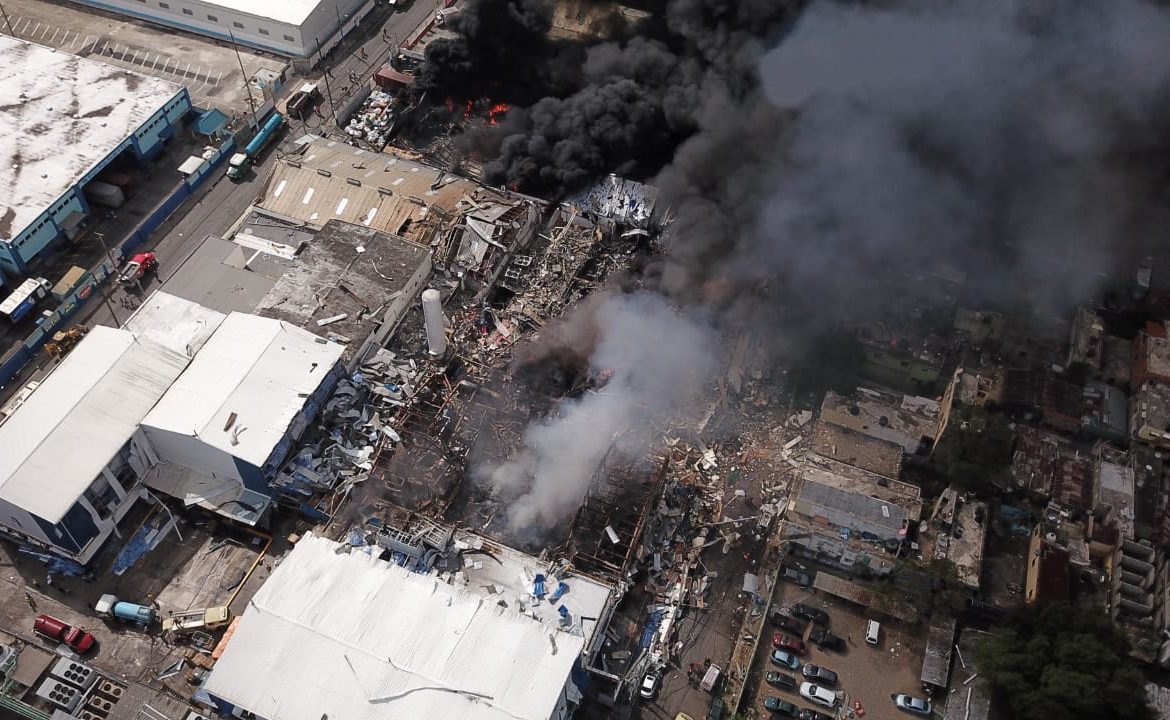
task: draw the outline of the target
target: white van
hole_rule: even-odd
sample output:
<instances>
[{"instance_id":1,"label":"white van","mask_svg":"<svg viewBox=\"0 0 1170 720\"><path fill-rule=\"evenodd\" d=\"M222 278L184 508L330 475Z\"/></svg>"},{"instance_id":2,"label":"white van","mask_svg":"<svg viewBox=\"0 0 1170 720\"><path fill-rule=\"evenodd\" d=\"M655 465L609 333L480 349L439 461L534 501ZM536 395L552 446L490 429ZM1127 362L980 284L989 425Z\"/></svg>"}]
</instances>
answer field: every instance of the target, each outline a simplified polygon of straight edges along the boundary
<instances>
[{"instance_id":1,"label":"white van","mask_svg":"<svg viewBox=\"0 0 1170 720\"><path fill-rule=\"evenodd\" d=\"M865 639L866 643L875 646L879 644L880 634L880 622L873 620L868 620L866 624L865 635Z\"/></svg>"}]
</instances>

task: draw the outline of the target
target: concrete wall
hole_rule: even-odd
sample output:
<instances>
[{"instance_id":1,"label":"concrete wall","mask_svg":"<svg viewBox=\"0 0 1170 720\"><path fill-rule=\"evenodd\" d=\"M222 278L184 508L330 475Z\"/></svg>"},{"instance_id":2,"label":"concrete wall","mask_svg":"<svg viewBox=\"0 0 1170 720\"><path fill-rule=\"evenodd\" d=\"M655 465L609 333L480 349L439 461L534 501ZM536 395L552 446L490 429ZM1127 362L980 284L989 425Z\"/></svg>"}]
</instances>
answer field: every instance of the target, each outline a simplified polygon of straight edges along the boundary
<instances>
[{"instance_id":1,"label":"concrete wall","mask_svg":"<svg viewBox=\"0 0 1170 720\"><path fill-rule=\"evenodd\" d=\"M261 15L227 9L202 0L72 0L75 2L222 40L229 40L233 37L241 44L288 57L307 57L316 50L315 36L320 37L322 44L331 39L338 26L337 15L341 15L343 19L354 14L355 10L371 0L336 0L336 11L332 0L324 0L301 25L279 22ZM280 0L263 0L269 2Z\"/></svg>"}]
</instances>

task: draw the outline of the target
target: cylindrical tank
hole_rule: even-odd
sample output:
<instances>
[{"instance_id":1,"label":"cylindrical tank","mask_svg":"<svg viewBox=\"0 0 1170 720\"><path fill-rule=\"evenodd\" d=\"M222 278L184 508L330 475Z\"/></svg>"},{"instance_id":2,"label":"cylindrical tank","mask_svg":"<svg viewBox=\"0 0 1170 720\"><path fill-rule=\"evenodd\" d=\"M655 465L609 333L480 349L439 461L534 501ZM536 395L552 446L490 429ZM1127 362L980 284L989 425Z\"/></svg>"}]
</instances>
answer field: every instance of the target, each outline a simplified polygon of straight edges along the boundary
<instances>
[{"instance_id":1,"label":"cylindrical tank","mask_svg":"<svg viewBox=\"0 0 1170 720\"><path fill-rule=\"evenodd\" d=\"M445 334L445 324L439 291L433 288L422 291L422 304L428 344L430 354L437 357L445 354L447 345Z\"/></svg>"},{"instance_id":2,"label":"cylindrical tank","mask_svg":"<svg viewBox=\"0 0 1170 720\"><path fill-rule=\"evenodd\" d=\"M113 607L113 613L115 617L121 619L148 625L152 624L155 618L155 613L152 608L128 602L118 602Z\"/></svg>"}]
</instances>

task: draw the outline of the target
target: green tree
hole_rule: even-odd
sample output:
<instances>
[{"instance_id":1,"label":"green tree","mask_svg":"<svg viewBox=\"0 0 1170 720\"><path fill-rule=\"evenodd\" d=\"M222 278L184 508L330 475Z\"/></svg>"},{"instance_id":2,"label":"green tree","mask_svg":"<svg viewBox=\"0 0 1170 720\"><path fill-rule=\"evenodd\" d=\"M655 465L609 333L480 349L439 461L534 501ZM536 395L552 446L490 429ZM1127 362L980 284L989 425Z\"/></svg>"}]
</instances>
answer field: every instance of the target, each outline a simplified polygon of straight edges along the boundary
<instances>
[{"instance_id":1,"label":"green tree","mask_svg":"<svg viewBox=\"0 0 1170 720\"><path fill-rule=\"evenodd\" d=\"M952 416L942 437L932 456L932 466L950 482L981 495L987 495L992 483L1003 478L1010 467L1014 433L1003 415L990 413L979 407L962 407Z\"/></svg>"},{"instance_id":2,"label":"green tree","mask_svg":"<svg viewBox=\"0 0 1170 720\"><path fill-rule=\"evenodd\" d=\"M1129 644L1124 634L1098 609L1076 609L1065 603L1039 605L1025 612L1020 619L976 648L979 672L989 679L993 688L1007 704L1016 720L1151 720L1153 714L1147 703L1142 675L1128 656Z\"/></svg>"}]
</instances>

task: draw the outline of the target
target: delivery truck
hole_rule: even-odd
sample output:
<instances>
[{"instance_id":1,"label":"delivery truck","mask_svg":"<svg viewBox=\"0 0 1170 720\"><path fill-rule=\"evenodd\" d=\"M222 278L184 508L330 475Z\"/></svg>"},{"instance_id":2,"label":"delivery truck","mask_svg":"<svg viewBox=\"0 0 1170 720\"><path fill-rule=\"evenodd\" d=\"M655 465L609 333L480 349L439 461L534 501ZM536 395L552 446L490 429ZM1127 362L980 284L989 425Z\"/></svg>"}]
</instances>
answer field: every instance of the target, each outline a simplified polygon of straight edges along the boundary
<instances>
[{"instance_id":1,"label":"delivery truck","mask_svg":"<svg viewBox=\"0 0 1170 720\"><path fill-rule=\"evenodd\" d=\"M29 278L14 290L0 305L0 314L7 318L11 323L17 323L36 307L41 300L48 296L52 287L48 280L41 278Z\"/></svg>"}]
</instances>

